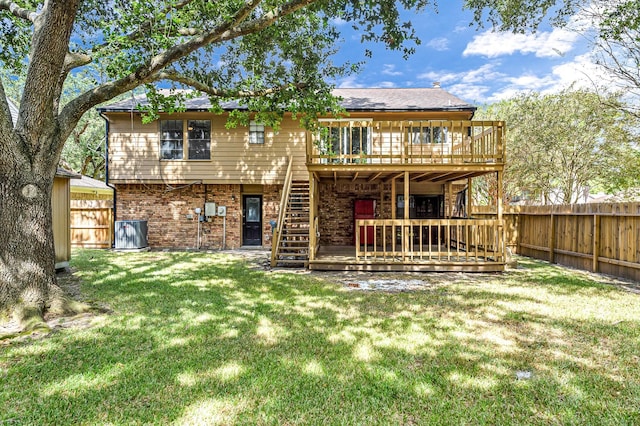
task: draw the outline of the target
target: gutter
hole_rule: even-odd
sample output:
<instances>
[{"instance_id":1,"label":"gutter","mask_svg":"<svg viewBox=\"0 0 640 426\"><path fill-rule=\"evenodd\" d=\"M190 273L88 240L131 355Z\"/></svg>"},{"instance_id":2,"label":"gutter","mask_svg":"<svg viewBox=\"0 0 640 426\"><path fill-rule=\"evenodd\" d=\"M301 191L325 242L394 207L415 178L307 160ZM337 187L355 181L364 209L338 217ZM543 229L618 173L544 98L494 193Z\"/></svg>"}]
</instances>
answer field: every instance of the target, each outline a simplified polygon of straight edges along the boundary
<instances>
[{"instance_id":1,"label":"gutter","mask_svg":"<svg viewBox=\"0 0 640 426\"><path fill-rule=\"evenodd\" d=\"M109 138L110 124L108 118L104 114L102 109L98 109L98 113L105 121L105 184L109 187L113 189L113 208L112 229L116 230L115 229L115 223L117 216L117 188L109 183ZM111 247L115 249L115 237L111 242Z\"/></svg>"}]
</instances>

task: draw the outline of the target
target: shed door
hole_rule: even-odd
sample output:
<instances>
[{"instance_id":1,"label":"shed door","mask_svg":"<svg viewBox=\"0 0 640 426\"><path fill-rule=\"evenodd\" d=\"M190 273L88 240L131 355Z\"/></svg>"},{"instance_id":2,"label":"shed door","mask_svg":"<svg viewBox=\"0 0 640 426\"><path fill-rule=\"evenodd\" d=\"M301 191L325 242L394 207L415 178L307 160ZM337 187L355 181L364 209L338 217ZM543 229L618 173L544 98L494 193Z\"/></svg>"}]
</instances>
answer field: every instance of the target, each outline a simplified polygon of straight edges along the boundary
<instances>
[{"instance_id":1,"label":"shed door","mask_svg":"<svg viewBox=\"0 0 640 426\"><path fill-rule=\"evenodd\" d=\"M243 195L243 245L248 246L261 246L262 244L261 236L262 222L262 195Z\"/></svg>"}]
</instances>

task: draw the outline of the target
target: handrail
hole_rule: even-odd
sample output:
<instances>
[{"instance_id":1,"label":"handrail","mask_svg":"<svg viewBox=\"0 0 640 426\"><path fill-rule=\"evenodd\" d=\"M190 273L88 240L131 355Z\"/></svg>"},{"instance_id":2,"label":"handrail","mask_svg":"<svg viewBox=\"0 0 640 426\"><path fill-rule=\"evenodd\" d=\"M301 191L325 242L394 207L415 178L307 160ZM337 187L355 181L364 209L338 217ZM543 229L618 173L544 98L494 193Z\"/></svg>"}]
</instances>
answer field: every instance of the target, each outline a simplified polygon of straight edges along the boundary
<instances>
[{"instance_id":1,"label":"handrail","mask_svg":"<svg viewBox=\"0 0 640 426\"><path fill-rule=\"evenodd\" d=\"M320 123L329 130L325 133L311 133L307 142L307 163L313 165L345 165L352 166L378 164L437 164L500 163L504 162L504 121L443 120L372 120L366 122L361 119L348 119L339 121L327 121Z\"/></svg>"},{"instance_id":2,"label":"handrail","mask_svg":"<svg viewBox=\"0 0 640 426\"><path fill-rule=\"evenodd\" d=\"M418 260L439 261L459 261L481 263L504 262L506 253L502 231L504 227L504 220L490 219L451 219L441 218L437 219L356 219L355 229L370 228L361 239L360 232L356 232L356 261L382 260L393 262L401 262ZM369 240L368 234L371 234L373 241Z\"/></svg>"},{"instance_id":3,"label":"handrail","mask_svg":"<svg viewBox=\"0 0 640 426\"><path fill-rule=\"evenodd\" d=\"M285 217L287 204L291 190L292 182L292 175L293 156L289 156L289 161L283 187L282 198L281 196L278 219L274 233L274 238L272 242L271 261L270 263L271 267L275 267L277 263L277 254L279 250L282 235L281 231Z\"/></svg>"}]
</instances>

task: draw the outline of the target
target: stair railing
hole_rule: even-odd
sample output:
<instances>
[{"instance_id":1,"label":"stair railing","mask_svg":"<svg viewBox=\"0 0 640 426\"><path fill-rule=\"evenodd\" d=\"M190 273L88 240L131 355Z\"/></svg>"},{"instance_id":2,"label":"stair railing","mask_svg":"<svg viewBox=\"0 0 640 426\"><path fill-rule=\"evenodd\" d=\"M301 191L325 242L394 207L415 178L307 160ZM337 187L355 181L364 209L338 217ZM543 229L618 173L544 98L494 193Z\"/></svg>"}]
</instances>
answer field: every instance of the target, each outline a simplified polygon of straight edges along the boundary
<instances>
[{"instance_id":1,"label":"stair railing","mask_svg":"<svg viewBox=\"0 0 640 426\"><path fill-rule=\"evenodd\" d=\"M282 196L280 202L280 206L277 223L274 231L271 254L271 260L270 264L274 268L277 264L277 259L282 237L282 229L284 225L287 205L291 190L292 184L292 172L293 156L290 156L286 174L283 186Z\"/></svg>"}]
</instances>

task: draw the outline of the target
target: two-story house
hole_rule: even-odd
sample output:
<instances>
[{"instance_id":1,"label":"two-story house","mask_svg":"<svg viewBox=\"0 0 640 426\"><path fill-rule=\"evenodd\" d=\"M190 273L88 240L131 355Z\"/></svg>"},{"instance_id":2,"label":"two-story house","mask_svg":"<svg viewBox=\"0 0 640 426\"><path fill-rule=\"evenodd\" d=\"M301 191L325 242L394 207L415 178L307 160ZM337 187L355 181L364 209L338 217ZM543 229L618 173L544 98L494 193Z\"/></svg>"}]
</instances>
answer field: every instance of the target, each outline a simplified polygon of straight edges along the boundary
<instances>
[{"instance_id":1,"label":"two-story house","mask_svg":"<svg viewBox=\"0 0 640 426\"><path fill-rule=\"evenodd\" d=\"M491 219L469 218L470 192L475 177L493 173L497 178L497 200L501 200L504 159L503 122L472 121L475 108L436 85L432 88L386 89L336 89L348 116L338 119L327 117L320 121L319 131L308 131L286 114L278 131L252 121L247 127L226 128L227 115L210 113L207 98L188 99L184 113L164 114L151 124L143 124L137 106L145 103L145 98L128 99L100 109L107 122L109 182L116 187L117 220L147 220L149 245L156 248L208 248L272 247L272 265L297 265L317 269L415 270L434 271L495 271L504 269L505 251L501 201L496 207L497 215ZM238 104L228 103L224 110L238 109Z\"/></svg>"}]
</instances>

